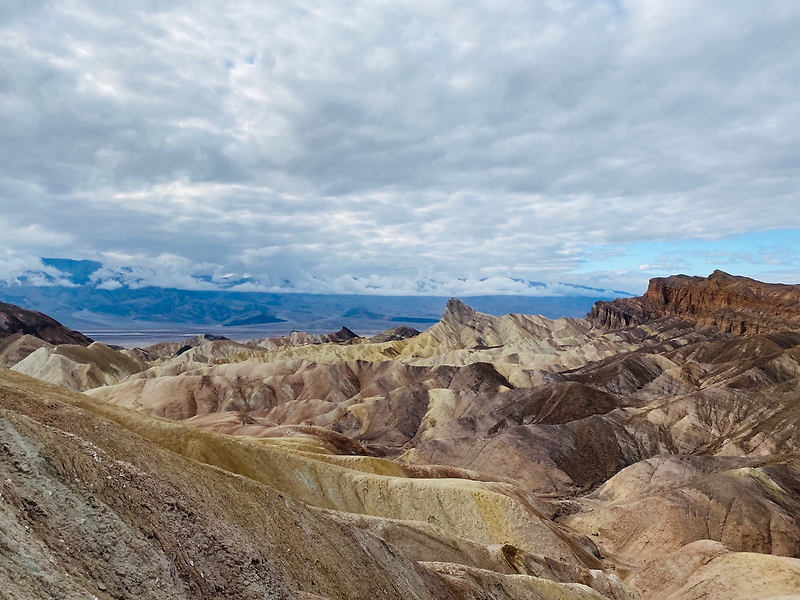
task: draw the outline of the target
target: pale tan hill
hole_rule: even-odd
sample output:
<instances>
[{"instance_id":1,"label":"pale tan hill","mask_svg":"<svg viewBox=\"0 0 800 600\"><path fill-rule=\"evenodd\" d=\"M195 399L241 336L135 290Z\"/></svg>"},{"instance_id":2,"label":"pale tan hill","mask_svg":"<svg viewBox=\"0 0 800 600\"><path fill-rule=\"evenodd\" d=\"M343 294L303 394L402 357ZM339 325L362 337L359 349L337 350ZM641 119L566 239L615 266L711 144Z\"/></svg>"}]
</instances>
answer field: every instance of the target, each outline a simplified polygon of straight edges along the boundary
<instances>
[{"instance_id":1,"label":"pale tan hill","mask_svg":"<svg viewBox=\"0 0 800 600\"><path fill-rule=\"evenodd\" d=\"M326 514L312 510L255 481L185 459L84 408L88 400L2 372L4 445L2 464L4 501L0 507L6 550L0 556L3 593L19 598L114 596L160 598L294 598L298 589L336 598L348 594L355 598L447 597L445 587L407 559L391 555L377 538L340 524Z\"/></svg>"},{"instance_id":2,"label":"pale tan hill","mask_svg":"<svg viewBox=\"0 0 800 600\"><path fill-rule=\"evenodd\" d=\"M201 334L181 341L169 342L162 342L143 348L135 348L134 351L144 360L148 362L156 362L162 360L173 358L190 349L209 342L218 341L231 341L226 338L209 334Z\"/></svg>"},{"instance_id":3,"label":"pale tan hill","mask_svg":"<svg viewBox=\"0 0 800 600\"><path fill-rule=\"evenodd\" d=\"M456 299L451 299L441 320L417 337L409 339L400 349L396 359L414 364L427 365L447 364L461 365L479 362L492 362L509 375L534 370L557 371L582 367L588 363L646 347L662 345L669 340L677 346L709 339L708 334L696 332L678 320L667 320L623 331L610 331L594 328L592 323L584 319L563 318L552 320L536 315L509 315L497 317L477 312Z\"/></svg>"},{"instance_id":4,"label":"pale tan hill","mask_svg":"<svg viewBox=\"0 0 800 600\"><path fill-rule=\"evenodd\" d=\"M422 464L430 462L501 474L539 491L566 492L577 487L599 485L621 469L644 458L667 452L678 454L696 453L765 456L796 452L799 442L797 426L798 354L792 338L786 337L778 344L752 337L744 347L739 340L699 342L671 349L676 340L594 363L582 368L558 374L560 378L528 392L518 389L492 395L477 394L470 409L450 394L441 396L435 416L435 428L418 437L415 446L403 459ZM601 392L596 397L589 389Z\"/></svg>"},{"instance_id":5,"label":"pale tan hill","mask_svg":"<svg viewBox=\"0 0 800 600\"><path fill-rule=\"evenodd\" d=\"M506 369L504 363L471 363L462 367L445 366L431 367L416 366L389 359L384 349L402 347L403 341L386 344L328 345L282 349L279 360L267 362L263 354L249 361L240 353L234 362L204 366L188 360L189 352L116 385L91 391L94 397L168 418L186 419L213 412L232 411L255 420L247 430L254 432L260 427L306 424L330 428L388 454L403 453L402 461L415 465L438 464L491 473L516 480L538 492L562 493L595 487L628 465L661 452L664 447L694 448L712 441L712 428L687 428L687 411L700 412L709 400L708 394L687 398L662 400L666 377L690 363L676 349L695 355L699 344L718 344L715 334L699 334L669 321L631 330L621 347L642 347L561 374L546 371ZM320 361L286 360L286 353L363 352L367 349L382 349L381 361ZM671 384L670 393L699 391L699 384L687 381L680 389ZM641 407L645 389L658 398L652 406ZM667 401L670 417L661 417ZM482 320L486 315L472 314L471 320ZM668 381L680 381L680 372ZM210 426L213 420L195 421ZM162 376L182 372L178 377ZM633 420L635 431L627 422Z\"/></svg>"},{"instance_id":6,"label":"pale tan hill","mask_svg":"<svg viewBox=\"0 0 800 600\"><path fill-rule=\"evenodd\" d=\"M693 344L658 355L650 354L655 348L622 355L557 375L561 378L528 391L520 389L493 394L477 394L470 409L448 395L441 396L434 420L436 427L416 438L414 446L402 459L415 464L437 463L504 475L540 492L561 493L596 487L624 468L640 460L665 453L746 456L780 456L796 452L800 444L798 394L800 378L791 378L798 368L796 346L754 356L742 350L737 339L725 343L709 342ZM693 362L709 350L724 363ZM748 387L741 388L741 372L748 372Z\"/></svg>"},{"instance_id":7,"label":"pale tan hill","mask_svg":"<svg viewBox=\"0 0 800 600\"><path fill-rule=\"evenodd\" d=\"M89 394L112 403L175 419L187 419L220 412L237 414L232 423L248 422L247 431L256 436L260 427L306 424L329 428L385 452L397 454L412 444L423 449L431 447L441 449L453 438L453 455L469 458L472 440L485 440L508 424L565 424L590 415L606 413L622 405L616 397L581 384L566 382L530 388L516 388L489 364L478 363L460 367L417 367L394 361L372 363L363 361L341 362L330 365L299 362L239 363L207 367L176 377L152 377L152 369L116 385L92 390ZM549 465L549 469L561 471L552 461L528 456L523 461ZM506 452L497 455L510 466L514 461ZM448 462L447 454L423 462ZM214 419L196 420L197 424L212 426ZM460 463L452 466L475 468L480 465ZM506 475L506 469L498 465L497 475ZM569 480L564 474L552 476Z\"/></svg>"},{"instance_id":8,"label":"pale tan hill","mask_svg":"<svg viewBox=\"0 0 800 600\"><path fill-rule=\"evenodd\" d=\"M114 384L131 375L145 370L147 366L137 355L130 351L117 351L97 341L87 347L73 346L40 347L12 367L13 370L77 391L81 391Z\"/></svg>"},{"instance_id":9,"label":"pale tan hill","mask_svg":"<svg viewBox=\"0 0 800 600\"><path fill-rule=\"evenodd\" d=\"M554 597L568 597L573 594L577 597L588 600L601 600L606 597L582 584L568 583L562 584L540 578L523 575L508 576L481 569L473 568L458 564L425 562L425 567L438 574L452 587L468 597L483 598L482 591L489 586L494 592L534 600L543 600ZM619 600L628 599L634 600L635 596L629 592L615 595Z\"/></svg>"},{"instance_id":10,"label":"pale tan hill","mask_svg":"<svg viewBox=\"0 0 800 600\"><path fill-rule=\"evenodd\" d=\"M310 334L305 332L295 331L291 331L289 335L273 338L265 338L252 340L246 344L252 347L261 348L268 350L285 347L293 347L322 344L358 343L362 339L346 327L342 327L339 331L328 334Z\"/></svg>"},{"instance_id":11,"label":"pale tan hill","mask_svg":"<svg viewBox=\"0 0 800 600\"><path fill-rule=\"evenodd\" d=\"M585 343L591 326L586 320L564 318L553 321L540 316L510 315L495 317L478 312L455 298L451 298L448 302L441 320L419 336L410 339L401 355L423 358L444 354L459 350L486 350L520 344L533 343L543 347L551 347L557 345L573 345Z\"/></svg>"},{"instance_id":12,"label":"pale tan hill","mask_svg":"<svg viewBox=\"0 0 800 600\"><path fill-rule=\"evenodd\" d=\"M583 510L564 519L570 527L596 538L603 554L616 557L628 564L638 566L700 540L717 540L730 550L800 557L800 462L797 458L765 459L659 456L628 467L610 479L582 502Z\"/></svg>"},{"instance_id":13,"label":"pale tan hill","mask_svg":"<svg viewBox=\"0 0 800 600\"><path fill-rule=\"evenodd\" d=\"M202 335L191 338L185 342L162 343L143 349L136 349L132 351L152 369L150 376L176 375L220 361L225 362L227 358L249 350L249 346L226 339L211 339L215 336Z\"/></svg>"},{"instance_id":14,"label":"pale tan hill","mask_svg":"<svg viewBox=\"0 0 800 600\"><path fill-rule=\"evenodd\" d=\"M205 342L183 350L176 356L166 360L153 363L152 376L176 375L212 364L218 361L226 362L226 358L246 350L247 346L240 343L228 340L216 340Z\"/></svg>"},{"instance_id":15,"label":"pale tan hill","mask_svg":"<svg viewBox=\"0 0 800 600\"><path fill-rule=\"evenodd\" d=\"M641 596L642 600L797 600L800 596L800 563L798 559L750 553L732 553L723 545L718 542L704 540L689 544L678 550L655 559L628 581Z\"/></svg>"},{"instance_id":16,"label":"pale tan hill","mask_svg":"<svg viewBox=\"0 0 800 600\"><path fill-rule=\"evenodd\" d=\"M495 317L476 312L456 299L450 299L441 321L418 336L381 343L361 343L352 345L327 344L320 346L286 346L263 353L244 353L232 360L312 360L318 362L333 362L343 360L359 360L378 361L393 360L420 365L462 365L478 362L502 362L511 365L524 364L527 369L556 369L579 366L609 354L613 342L619 342L622 338L616 333L603 333L598 341L590 332L591 326L586 320L564 318L555 321L537 316L510 315L503 317Z\"/></svg>"},{"instance_id":17,"label":"pale tan hill","mask_svg":"<svg viewBox=\"0 0 800 600\"><path fill-rule=\"evenodd\" d=\"M359 360L374 362L397 361L420 366L460 366L482 362L489 362L516 386L528 387L542 383L549 373L578 368L590 363L649 346L659 347L670 342L676 347L722 335L709 332L699 333L677 320L667 320L620 332L593 328L587 320L565 318L552 320L539 316L511 315L496 317L477 312L455 299L451 299L441 321L418 336L379 343L361 340L345 344L288 345L270 350L253 349L217 359L216 364L228 362L260 362L305 361L330 364L335 362ZM164 373L170 372L167 363Z\"/></svg>"},{"instance_id":18,"label":"pale tan hill","mask_svg":"<svg viewBox=\"0 0 800 600\"><path fill-rule=\"evenodd\" d=\"M248 362L259 362L266 363L290 361L301 361L331 364L337 362L359 360L375 362L387 361L395 359L403 347L402 339L389 342L375 344L366 342L350 344L339 344L335 343L294 346L284 346L270 350L258 349L249 349L235 354L227 358L214 361L218 364Z\"/></svg>"},{"instance_id":19,"label":"pale tan hill","mask_svg":"<svg viewBox=\"0 0 800 600\"><path fill-rule=\"evenodd\" d=\"M200 414L223 411L246 412L275 423L330 425L340 419L343 426L369 430L376 435L381 431L404 441L413 436L425 410L428 389L446 386L454 368L435 368L413 367L396 361L375 363L360 361L320 364L300 361L267 363L233 363L201 368L179 376L153 377L153 368L114 386L100 388L90 391L92 395L112 403L143 410L154 415L183 419ZM357 416L371 407L384 407L381 419L375 419L372 428L366 421L367 413ZM404 409L395 411L402 404Z\"/></svg>"}]
</instances>

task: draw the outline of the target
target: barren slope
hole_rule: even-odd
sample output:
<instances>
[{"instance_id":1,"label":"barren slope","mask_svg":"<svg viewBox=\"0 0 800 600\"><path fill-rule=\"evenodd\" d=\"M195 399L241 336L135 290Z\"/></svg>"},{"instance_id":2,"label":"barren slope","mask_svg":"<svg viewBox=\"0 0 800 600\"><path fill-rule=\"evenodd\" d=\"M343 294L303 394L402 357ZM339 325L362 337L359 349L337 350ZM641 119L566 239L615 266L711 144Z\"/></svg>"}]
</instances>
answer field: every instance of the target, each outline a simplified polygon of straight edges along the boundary
<instances>
[{"instance_id":1,"label":"barren slope","mask_svg":"<svg viewBox=\"0 0 800 600\"><path fill-rule=\"evenodd\" d=\"M332 598L478 598L491 588L492 598L603 598L582 584L561 584L567 573L615 591L618 598L630 597L624 586L612 578L593 578L577 554L597 564L594 558L522 500L485 484L376 475L317 460L312 453L209 433L113 407L9 371L0 371L2 497L0 525L5 533L0 572L3 592L16 598L75 597L87 594L106 599L120 594L154 598L292 598L299 591ZM540 547L548 556L561 554L566 562L527 558L540 577L517 573L483 536ZM291 497L303 497L316 505L364 514L360 519L315 509ZM399 542L390 544L378 535L385 528ZM443 552L419 541L438 540ZM426 561L418 562L413 555L424 548Z\"/></svg>"},{"instance_id":2,"label":"barren slope","mask_svg":"<svg viewBox=\"0 0 800 600\"><path fill-rule=\"evenodd\" d=\"M114 384L121 380L146 369L147 365L134 353L126 350L118 351L98 342L94 342L87 347L72 345L61 345L53 347L39 347L11 367L14 370L49 382L58 384L75 391L81 391Z\"/></svg>"},{"instance_id":3,"label":"barren slope","mask_svg":"<svg viewBox=\"0 0 800 600\"><path fill-rule=\"evenodd\" d=\"M54 319L39 312L33 311L11 304L0 302L0 338L16 335L31 335L52 344L73 344L87 346L92 343L91 339L76 331L69 329Z\"/></svg>"}]
</instances>

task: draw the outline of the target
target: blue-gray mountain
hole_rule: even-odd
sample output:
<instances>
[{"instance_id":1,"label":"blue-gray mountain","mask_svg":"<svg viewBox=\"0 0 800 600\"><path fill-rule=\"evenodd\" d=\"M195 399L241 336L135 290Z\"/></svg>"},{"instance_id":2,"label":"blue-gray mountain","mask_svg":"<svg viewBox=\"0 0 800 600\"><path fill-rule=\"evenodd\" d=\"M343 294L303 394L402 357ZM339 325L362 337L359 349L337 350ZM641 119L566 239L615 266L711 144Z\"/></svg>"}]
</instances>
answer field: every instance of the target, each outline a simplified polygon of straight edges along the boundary
<instances>
[{"instance_id":1,"label":"blue-gray mountain","mask_svg":"<svg viewBox=\"0 0 800 600\"><path fill-rule=\"evenodd\" d=\"M145 328L178 329L188 326L203 326L207 329L240 327L272 334L284 333L294 329L312 332L328 332L346 326L363 335L372 334L400 325L423 329L436 322L444 311L447 297L419 296L318 295L312 294L245 292L225 290L199 291L153 287L101 289L92 277L103 265L96 261L44 258L45 267L58 269L62 276L57 277L45 272L32 273L0 286L0 300L51 315L69 327L96 333L111 329L138 330ZM472 306L485 313L499 315L511 313L539 314L552 318L564 316L577 317L585 315L597 300L631 295L627 293L568 285L575 291L575 296L484 296L463 298ZM530 287L541 287L546 284L527 282Z\"/></svg>"}]
</instances>

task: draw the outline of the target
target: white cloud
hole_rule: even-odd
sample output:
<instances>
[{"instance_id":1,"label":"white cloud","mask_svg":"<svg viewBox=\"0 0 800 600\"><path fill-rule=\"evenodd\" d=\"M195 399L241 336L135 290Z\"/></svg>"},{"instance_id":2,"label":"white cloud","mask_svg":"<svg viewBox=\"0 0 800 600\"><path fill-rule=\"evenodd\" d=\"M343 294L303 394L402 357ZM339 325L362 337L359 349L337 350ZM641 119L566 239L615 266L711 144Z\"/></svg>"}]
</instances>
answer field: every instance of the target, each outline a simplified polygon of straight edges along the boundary
<instances>
[{"instance_id":1,"label":"white cloud","mask_svg":"<svg viewBox=\"0 0 800 600\"><path fill-rule=\"evenodd\" d=\"M107 253L104 257L103 267L91 274L90 279L98 289L118 289L124 286L134 289L153 287L172 288L190 290L215 290L219 288L215 283L193 276L197 271L206 271L217 266L206 264L195 264L183 257L167 253L156 256L122 254L118 253Z\"/></svg>"},{"instance_id":2,"label":"white cloud","mask_svg":"<svg viewBox=\"0 0 800 600\"><path fill-rule=\"evenodd\" d=\"M503 277L491 277L479 279L456 279L443 274L434 275L418 275L412 278L402 277L386 277L375 275L364 277L354 277L350 275L344 275L334 278L323 278L309 277L299 280L291 280L282 285L271 285L267 283L247 282L230 287L232 291L254 291L276 293L347 294L419 296L457 296L461 297L495 295L512 295L541 297L564 296L619 297L619 292L608 289L591 289L578 286L558 283L535 285L525 281Z\"/></svg>"},{"instance_id":3,"label":"white cloud","mask_svg":"<svg viewBox=\"0 0 800 600\"><path fill-rule=\"evenodd\" d=\"M314 0L295 3L200 0L190 3L93 3L77 1L9 8L0 27L0 206L3 248L18 253L96 258L113 267L101 284L193 286L202 290L232 271L266 282L291 281L321 289L370 289L373 273L387 279L384 288L429 285L416 278L422 268L441 274L448 290L461 279L509 289L511 278L577 282L576 270L597 247L677 240L704 240L777 228L800 228L800 128L797 114L800 7L780 0L750 3L643 0L575 2L354 2L344 5ZM592 276L619 289L641 266L660 266L649 258L632 256L624 269L605 270Z\"/></svg>"},{"instance_id":4,"label":"white cloud","mask_svg":"<svg viewBox=\"0 0 800 600\"><path fill-rule=\"evenodd\" d=\"M107 290L111 291L122 288L123 284L119 281L114 279L107 279L96 285L96 289L103 290Z\"/></svg>"},{"instance_id":5,"label":"white cloud","mask_svg":"<svg viewBox=\"0 0 800 600\"><path fill-rule=\"evenodd\" d=\"M0 282L9 285L18 284L23 277L26 284L41 286L59 286L74 287L75 285L66 278L65 274L53 267L45 265L39 257L30 254L14 252L0 247Z\"/></svg>"}]
</instances>

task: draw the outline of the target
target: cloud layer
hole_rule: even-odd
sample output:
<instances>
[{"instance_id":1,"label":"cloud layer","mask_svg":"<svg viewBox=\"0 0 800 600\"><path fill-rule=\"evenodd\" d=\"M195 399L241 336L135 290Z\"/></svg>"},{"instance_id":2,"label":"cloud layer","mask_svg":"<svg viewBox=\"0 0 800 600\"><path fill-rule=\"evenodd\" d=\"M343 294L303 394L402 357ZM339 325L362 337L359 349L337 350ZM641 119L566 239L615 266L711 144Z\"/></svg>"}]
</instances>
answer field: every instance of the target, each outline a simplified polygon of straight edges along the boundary
<instances>
[{"instance_id":1,"label":"cloud layer","mask_svg":"<svg viewBox=\"0 0 800 600\"><path fill-rule=\"evenodd\" d=\"M493 281L502 288L513 278L639 288L653 270L671 264L635 254L642 244L689 240L700 245L746 233L800 228L800 46L800 9L795 3L665 0L512 2L226 2L220 1L111 3L85 0L53 0L0 9L0 132L0 276L33 257L63 255L159 273L174 287L195 285L193 275L250 277L277 287L337 289L353 281L387 281L386 288L418 284L422 276ZM785 238L782 263L764 262L764 270L798 271L797 238ZM611 269L589 269L598 255L622 248L631 259Z\"/></svg>"}]
</instances>

